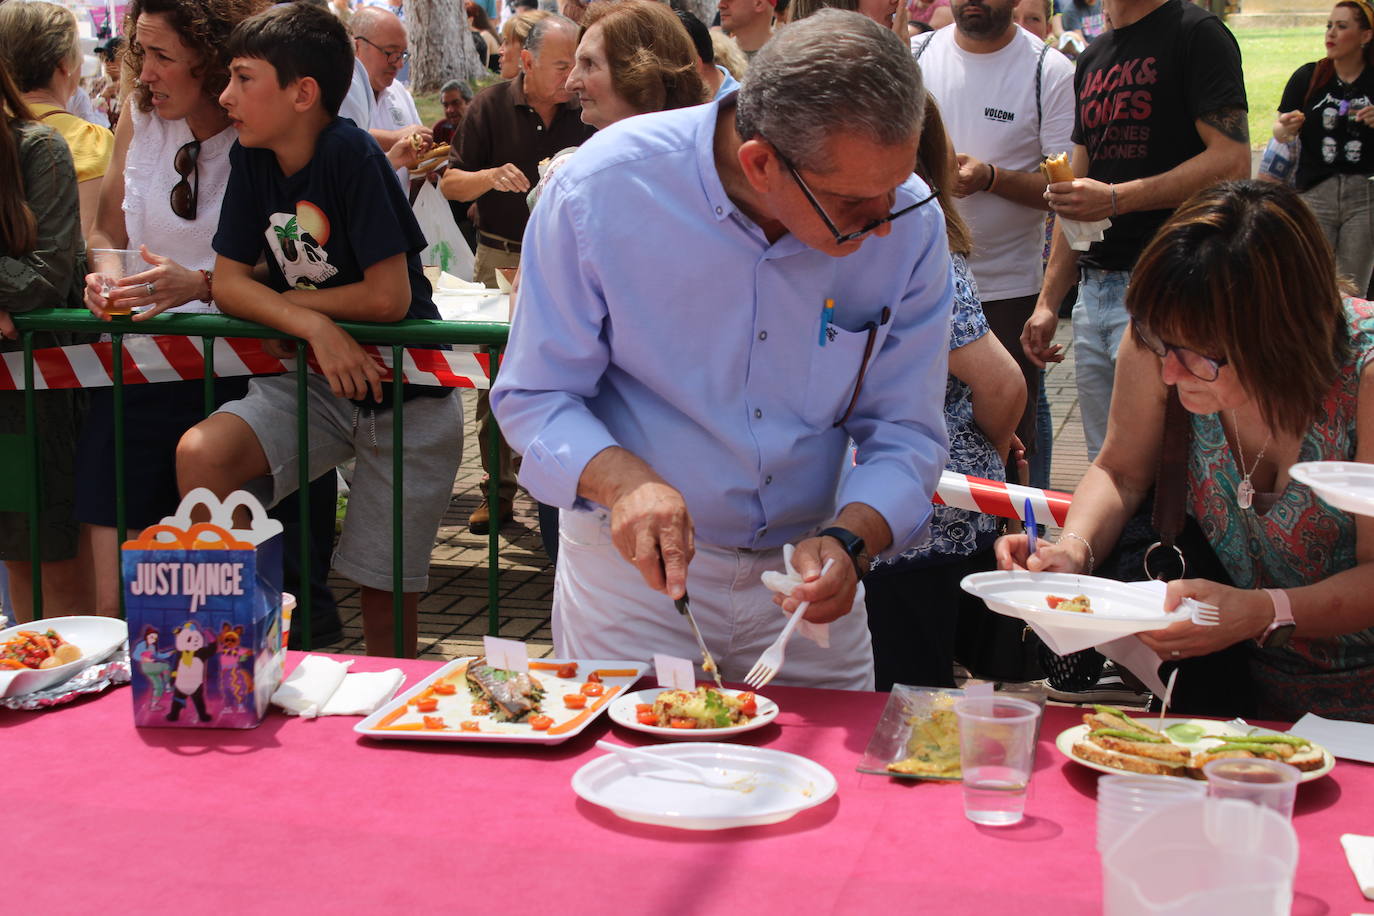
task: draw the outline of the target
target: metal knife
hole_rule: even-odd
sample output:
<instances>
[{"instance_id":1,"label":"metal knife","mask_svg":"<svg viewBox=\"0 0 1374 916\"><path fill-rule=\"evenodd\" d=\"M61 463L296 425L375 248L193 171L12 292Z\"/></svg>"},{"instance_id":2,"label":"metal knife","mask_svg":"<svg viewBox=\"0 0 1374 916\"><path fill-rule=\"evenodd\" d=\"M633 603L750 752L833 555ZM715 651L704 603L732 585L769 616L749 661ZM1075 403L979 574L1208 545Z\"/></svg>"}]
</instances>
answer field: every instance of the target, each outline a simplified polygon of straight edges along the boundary
<instances>
[{"instance_id":1,"label":"metal knife","mask_svg":"<svg viewBox=\"0 0 1374 916\"><path fill-rule=\"evenodd\" d=\"M706 644L690 610L688 594L684 591L684 595L674 601L675 607L687 620L695 637L702 654L704 669L712 675L718 687L723 689L723 683L717 666Z\"/></svg>"}]
</instances>

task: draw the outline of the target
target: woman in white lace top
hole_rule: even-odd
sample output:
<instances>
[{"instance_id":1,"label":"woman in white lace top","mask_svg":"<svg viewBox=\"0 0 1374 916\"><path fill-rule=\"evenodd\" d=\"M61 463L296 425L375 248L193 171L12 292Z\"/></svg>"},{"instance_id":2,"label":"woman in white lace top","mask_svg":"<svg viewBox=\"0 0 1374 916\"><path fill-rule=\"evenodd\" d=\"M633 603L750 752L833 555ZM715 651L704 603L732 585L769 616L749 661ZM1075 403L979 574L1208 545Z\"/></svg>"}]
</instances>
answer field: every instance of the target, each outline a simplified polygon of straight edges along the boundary
<instances>
[{"instance_id":1,"label":"woman in white lace top","mask_svg":"<svg viewBox=\"0 0 1374 916\"><path fill-rule=\"evenodd\" d=\"M132 36L125 60L138 79L116 128L114 157L103 185L90 247L141 250L147 269L122 279L110 298L136 310L135 323L167 310L213 312L213 238L229 173L228 154L237 134L217 99L229 79L223 48L235 24L266 6L266 0L133 0L128 9L125 31ZM194 381L125 387L125 521L131 535L171 513L176 507L175 446L181 434L204 416L203 384ZM96 389L82 436L76 511L97 566L97 612L112 614L119 608L113 469L113 402L109 389ZM97 274L86 276L85 303L95 314L108 318ZM238 395L227 382L221 400Z\"/></svg>"}]
</instances>

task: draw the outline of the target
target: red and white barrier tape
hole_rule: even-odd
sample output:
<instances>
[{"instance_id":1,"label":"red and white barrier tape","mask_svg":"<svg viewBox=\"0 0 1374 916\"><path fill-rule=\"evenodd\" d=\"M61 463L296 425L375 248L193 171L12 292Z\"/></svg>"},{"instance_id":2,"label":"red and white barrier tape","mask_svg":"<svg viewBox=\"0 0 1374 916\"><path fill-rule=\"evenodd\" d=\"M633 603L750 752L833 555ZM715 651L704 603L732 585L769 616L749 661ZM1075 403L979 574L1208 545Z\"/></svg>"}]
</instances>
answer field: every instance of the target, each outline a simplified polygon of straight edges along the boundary
<instances>
[{"instance_id":1,"label":"red and white barrier tape","mask_svg":"<svg viewBox=\"0 0 1374 916\"><path fill-rule=\"evenodd\" d=\"M1058 527L1064 526L1072 499L1070 494L984 479L944 470L933 498L935 504L970 510L1005 518L1024 520L1024 504L1028 497L1031 501L1038 523Z\"/></svg>"},{"instance_id":2,"label":"red and white barrier tape","mask_svg":"<svg viewBox=\"0 0 1374 916\"><path fill-rule=\"evenodd\" d=\"M203 379L204 363L198 342L181 335L137 335L124 338L123 382L131 384ZM113 345L108 342L34 350L34 389L110 387L113 383ZM402 377L403 382L431 386L485 389L490 385L487 354L414 348L404 350ZM214 374L219 377L271 374L295 370L295 360L280 360L262 350L262 340L247 338L215 338L213 345ZM23 388L23 352L0 354L0 390L19 390ZM384 370L386 380L391 380L391 347L362 346ZM307 357L311 370L320 371L312 359Z\"/></svg>"},{"instance_id":3,"label":"red and white barrier tape","mask_svg":"<svg viewBox=\"0 0 1374 916\"><path fill-rule=\"evenodd\" d=\"M1039 522L1063 526L1072 498L1069 494L982 479L946 470L942 475L932 502L1022 521L1025 498L1030 498ZM178 335L139 335L124 338L124 383L130 384L202 379L205 366L199 346L190 338ZM112 386L112 344L107 342L34 350L34 389ZM490 385L487 354L427 349L405 349L402 371L402 381L423 385L485 389ZM222 377L269 374L294 371L295 360L280 360L266 353L257 338L216 338L213 345L215 375ZM11 352L0 355L0 390L20 390L23 380L23 353ZM365 349L390 377L391 348L366 345ZM318 371L312 359L309 366Z\"/></svg>"}]
</instances>

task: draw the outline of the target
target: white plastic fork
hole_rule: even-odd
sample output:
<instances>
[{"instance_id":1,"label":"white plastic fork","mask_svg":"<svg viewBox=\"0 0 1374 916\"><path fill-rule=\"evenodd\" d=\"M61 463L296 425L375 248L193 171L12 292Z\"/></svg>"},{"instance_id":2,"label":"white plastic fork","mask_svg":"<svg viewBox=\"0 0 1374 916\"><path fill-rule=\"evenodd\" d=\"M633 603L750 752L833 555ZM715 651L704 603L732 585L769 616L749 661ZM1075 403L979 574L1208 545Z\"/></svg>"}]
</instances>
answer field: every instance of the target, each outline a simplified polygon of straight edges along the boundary
<instances>
[{"instance_id":1,"label":"white plastic fork","mask_svg":"<svg viewBox=\"0 0 1374 916\"><path fill-rule=\"evenodd\" d=\"M801 620L809 606L809 602L802 602L788 619L781 633L763 653L745 677L744 683L757 691L770 682L777 674L784 662L785 648L795 628ZM826 560L821 571L821 578L827 573L835 560L831 558Z\"/></svg>"},{"instance_id":2,"label":"white plastic fork","mask_svg":"<svg viewBox=\"0 0 1374 916\"><path fill-rule=\"evenodd\" d=\"M1185 597L1184 602L1188 604L1191 614L1191 622L1200 626L1218 626L1221 621L1221 614L1218 607Z\"/></svg>"},{"instance_id":3,"label":"white plastic fork","mask_svg":"<svg viewBox=\"0 0 1374 916\"><path fill-rule=\"evenodd\" d=\"M724 770L719 771L727 775L718 775L705 767L672 757L637 748L614 744L603 739L597 741L596 747L610 752L624 759L678 772L694 781L709 787L739 791L744 791L746 780L730 775Z\"/></svg>"}]
</instances>

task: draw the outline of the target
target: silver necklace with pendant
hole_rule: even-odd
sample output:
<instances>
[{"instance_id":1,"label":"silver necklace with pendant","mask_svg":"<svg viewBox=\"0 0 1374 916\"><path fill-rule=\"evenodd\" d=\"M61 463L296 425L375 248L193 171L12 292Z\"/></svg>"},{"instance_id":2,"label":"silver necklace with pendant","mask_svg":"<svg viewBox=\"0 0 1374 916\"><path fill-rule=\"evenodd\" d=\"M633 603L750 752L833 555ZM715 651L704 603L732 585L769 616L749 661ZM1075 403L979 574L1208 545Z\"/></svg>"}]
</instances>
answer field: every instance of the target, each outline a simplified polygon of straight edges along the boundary
<instances>
[{"instance_id":1,"label":"silver necklace with pendant","mask_svg":"<svg viewBox=\"0 0 1374 916\"><path fill-rule=\"evenodd\" d=\"M1257 455L1254 463L1248 471L1245 468L1245 462L1238 420L1233 409L1232 418L1235 426L1236 446L1238 461L1238 467L1243 476L1236 490L1237 505L1245 511L1252 507L1254 496L1256 491L1251 481L1251 477L1262 460L1272 439L1272 434L1266 437L1266 441Z\"/></svg>"}]
</instances>

